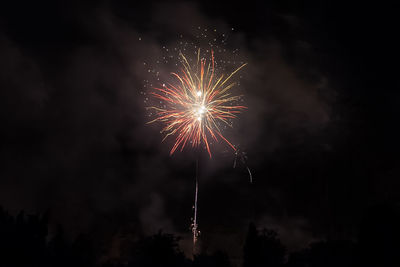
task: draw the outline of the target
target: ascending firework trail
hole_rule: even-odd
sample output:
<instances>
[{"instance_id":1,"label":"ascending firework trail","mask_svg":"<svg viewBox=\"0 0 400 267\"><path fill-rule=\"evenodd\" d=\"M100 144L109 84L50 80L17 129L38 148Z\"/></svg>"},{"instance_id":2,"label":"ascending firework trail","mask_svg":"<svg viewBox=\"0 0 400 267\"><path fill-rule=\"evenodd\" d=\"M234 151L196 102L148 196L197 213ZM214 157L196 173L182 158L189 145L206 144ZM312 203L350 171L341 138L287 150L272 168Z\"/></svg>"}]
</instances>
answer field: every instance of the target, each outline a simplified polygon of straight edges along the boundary
<instances>
[{"instance_id":1,"label":"ascending firework trail","mask_svg":"<svg viewBox=\"0 0 400 267\"><path fill-rule=\"evenodd\" d=\"M197 216L197 210L198 204L197 206L198 198L198 165L199 160L197 158L196 163L196 167L195 186L195 195L194 204L193 209L194 207L194 213L192 225L193 241L193 254L194 256L197 252L197 245L196 247L198 237L200 234L200 230L198 229Z\"/></svg>"}]
</instances>

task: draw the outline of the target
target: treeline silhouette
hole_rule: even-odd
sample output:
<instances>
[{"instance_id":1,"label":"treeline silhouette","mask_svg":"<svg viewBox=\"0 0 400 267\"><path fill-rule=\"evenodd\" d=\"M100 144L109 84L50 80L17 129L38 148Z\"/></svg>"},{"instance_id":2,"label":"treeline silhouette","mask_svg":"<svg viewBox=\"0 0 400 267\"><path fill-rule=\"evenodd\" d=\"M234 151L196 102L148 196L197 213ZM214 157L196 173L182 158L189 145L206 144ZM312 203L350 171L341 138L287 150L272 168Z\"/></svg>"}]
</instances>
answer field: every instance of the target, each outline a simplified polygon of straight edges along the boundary
<instances>
[{"instance_id":1,"label":"treeline silhouette","mask_svg":"<svg viewBox=\"0 0 400 267\"><path fill-rule=\"evenodd\" d=\"M5 267L42 266L64 267L68 266L87 267L95 266L106 267L148 267L152 266L179 267L228 267L232 266L226 253L219 251L212 254L200 254L191 259L187 258L178 246L179 238L173 235L161 232L149 237L144 237L132 242L126 246L123 257L117 259L99 260L99 255L94 251L93 242L88 236L80 235L73 241L67 241L61 227L57 228L53 233L49 234L49 214L31 215L20 212L17 216L13 216L0 207L0 265ZM258 230L255 224L251 223L248 229L247 235L243 248L243 267L359 267L400 266L400 215L398 206L385 204L375 207L365 217L360 227L359 235L357 240L324 240L313 243L300 251L289 253L279 239L277 232L270 229Z\"/></svg>"}]
</instances>

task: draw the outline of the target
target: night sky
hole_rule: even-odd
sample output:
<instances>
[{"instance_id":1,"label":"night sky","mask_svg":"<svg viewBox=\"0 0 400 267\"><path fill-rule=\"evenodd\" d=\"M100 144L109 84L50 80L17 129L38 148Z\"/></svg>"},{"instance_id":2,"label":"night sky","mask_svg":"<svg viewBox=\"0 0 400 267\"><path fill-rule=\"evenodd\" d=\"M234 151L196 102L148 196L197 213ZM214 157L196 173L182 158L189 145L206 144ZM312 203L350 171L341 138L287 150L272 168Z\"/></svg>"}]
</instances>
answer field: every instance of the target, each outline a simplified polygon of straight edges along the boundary
<instances>
[{"instance_id":1,"label":"night sky","mask_svg":"<svg viewBox=\"0 0 400 267\"><path fill-rule=\"evenodd\" d=\"M181 34L190 39L197 33L198 27L212 29L229 34L228 47L237 48L248 65L242 73L241 86L248 109L240 115L230 136L248 155L247 163L253 174L254 183L250 184L245 166L240 164L233 170L234 153L225 146L215 146L211 160L206 153L200 154L199 225L202 232L201 245L205 251L223 248L233 255L240 251L249 222L276 230L284 244L291 250L302 248L312 241L329 238L353 239L357 236L361 218L370 207L383 202L398 203L400 199L399 134L398 124L400 98L398 73L399 53L397 14L394 8L382 3L357 5L339 1L245 1L238 3L147 1L66 1L2 1L0 5L0 206L15 214L23 209L31 214L50 210L53 225L61 224L71 238L81 232L88 233L101 243L112 246L116 236L137 237L156 233L160 229L183 237L182 246L186 250L192 236L189 228L192 211L196 155L191 149L169 156L170 143L163 143L157 125L149 125L142 93L147 70L142 62L155 60L162 55L162 46L173 46Z\"/></svg>"}]
</instances>

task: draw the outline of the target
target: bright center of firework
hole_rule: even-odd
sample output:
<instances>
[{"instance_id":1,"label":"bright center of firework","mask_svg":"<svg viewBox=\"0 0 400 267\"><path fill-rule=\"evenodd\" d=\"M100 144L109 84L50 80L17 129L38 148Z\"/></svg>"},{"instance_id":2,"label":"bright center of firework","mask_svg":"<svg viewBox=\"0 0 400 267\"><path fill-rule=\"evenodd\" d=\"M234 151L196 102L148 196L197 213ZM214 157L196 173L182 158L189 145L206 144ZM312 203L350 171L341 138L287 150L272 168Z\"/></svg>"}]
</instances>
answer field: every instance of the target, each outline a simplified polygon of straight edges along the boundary
<instances>
[{"instance_id":1,"label":"bright center of firework","mask_svg":"<svg viewBox=\"0 0 400 267\"><path fill-rule=\"evenodd\" d=\"M202 92L201 91L197 91L197 95L199 98L202 94Z\"/></svg>"},{"instance_id":2,"label":"bright center of firework","mask_svg":"<svg viewBox=\"0 0 400 267\"><path fill-rule=\"evenodd\" d=\"M204 106L201 106L198 112L200 113L198 114L202 114L205 113L206 109Z\"/></svg>"},{"instance_id":3,"label":"bright center of firework","mask_svg":"<svg viewBox=\"0 0 400 267\"><path fill-rule=\"evenodd\" d=\"M196 116L198 121L201 121L203 117L207 110L205 106L204 105L200 105L200 107L196 107L194 108L194 112Z\"/></svg>"}]
</instances>

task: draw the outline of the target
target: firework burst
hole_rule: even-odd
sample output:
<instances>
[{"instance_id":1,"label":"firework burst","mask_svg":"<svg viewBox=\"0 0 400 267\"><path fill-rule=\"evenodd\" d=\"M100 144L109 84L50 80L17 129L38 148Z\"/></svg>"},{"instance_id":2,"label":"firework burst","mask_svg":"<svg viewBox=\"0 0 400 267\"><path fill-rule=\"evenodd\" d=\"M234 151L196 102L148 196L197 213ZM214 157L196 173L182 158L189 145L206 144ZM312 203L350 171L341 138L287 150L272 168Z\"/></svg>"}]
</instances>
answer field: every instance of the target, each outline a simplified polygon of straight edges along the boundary
<instances>
[{"instance_id":1,"label":"firework burst","mask_svg":"<svg viewBox=\"0 0 400 267\"><path fill-rule=\"evenodd\" d=\"M151 95L156 99L166 104L162 107L152 106L147 108L154 110L155 118L147 123L152 123L159 122L163 124L161 132L164 136L163 141L170 136L175 138L174 144L170 152L171 155L178 150L182 151L188 144L194 147L198 147L203 143L210 157L211 157L210 143L211 139L217 142L221 139L235 151L235 147L227 140L222 133L222 125L232 126L231 121L246 107L242 105L238 105L241 96L232 94L231 89L237 84L230 79L241 69L247 64L242 65L228 75L218 75L215 71L214 53L211 50L211 58L208 63L205 58L200 58L200 48L197 53L197 62L192 67L183 53L179 53L180 60L182 64L180 71L171 73L176 83L163 84L158 87L154 87Z\"/></svg>"}]
</instances>

